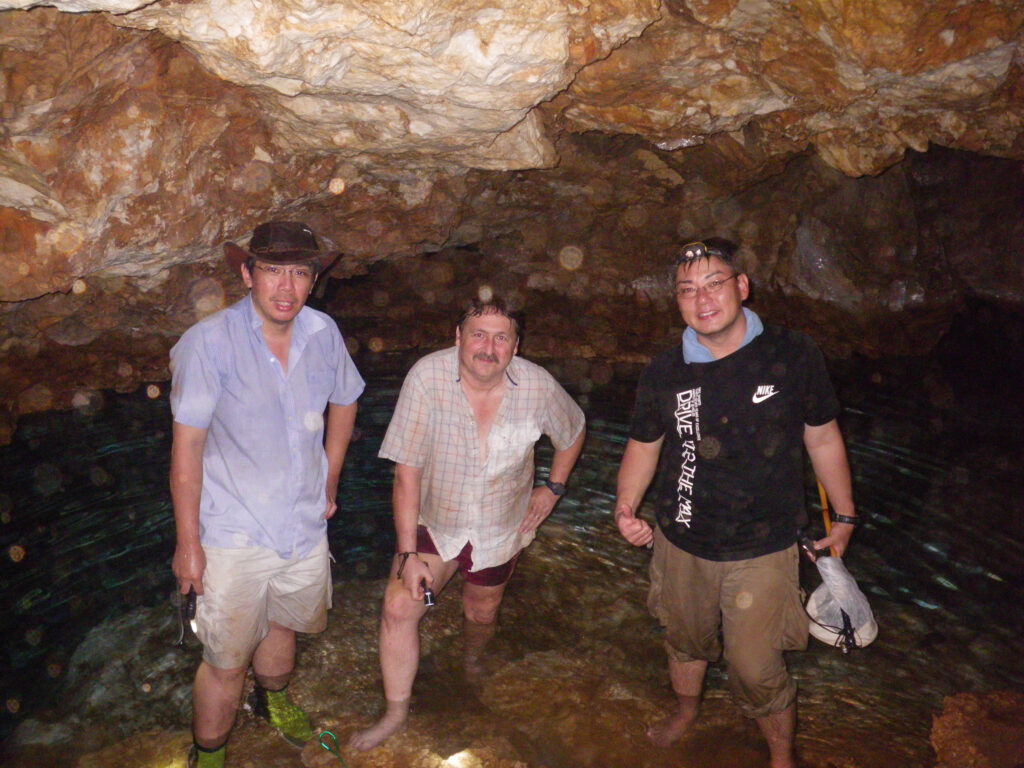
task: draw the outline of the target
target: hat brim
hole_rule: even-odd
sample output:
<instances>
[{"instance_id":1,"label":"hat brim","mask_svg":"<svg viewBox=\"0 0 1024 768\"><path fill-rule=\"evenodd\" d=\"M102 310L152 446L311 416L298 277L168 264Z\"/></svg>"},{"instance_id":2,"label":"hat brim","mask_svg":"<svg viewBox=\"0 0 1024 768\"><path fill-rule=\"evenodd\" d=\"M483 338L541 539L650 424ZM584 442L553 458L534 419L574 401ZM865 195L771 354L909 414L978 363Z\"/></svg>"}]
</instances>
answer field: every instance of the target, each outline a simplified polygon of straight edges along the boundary
<instances>
[{"instance_id":1,"label":"hat brim","mask_svg":"<svg viewBox=\"0 0 1024 768\"><path fill-rule=\"evenodd\" d=\"M233 270L237 271L244 264L247 259L252 258L265 262L280 264L288 264L309 263L316 267L319 274L328 270L337 261L341 254L337 251L318 251L298 250L256 254L251 252L232 242L225 242L224 247L225 256Z\"/></svg>"}]
</instances>

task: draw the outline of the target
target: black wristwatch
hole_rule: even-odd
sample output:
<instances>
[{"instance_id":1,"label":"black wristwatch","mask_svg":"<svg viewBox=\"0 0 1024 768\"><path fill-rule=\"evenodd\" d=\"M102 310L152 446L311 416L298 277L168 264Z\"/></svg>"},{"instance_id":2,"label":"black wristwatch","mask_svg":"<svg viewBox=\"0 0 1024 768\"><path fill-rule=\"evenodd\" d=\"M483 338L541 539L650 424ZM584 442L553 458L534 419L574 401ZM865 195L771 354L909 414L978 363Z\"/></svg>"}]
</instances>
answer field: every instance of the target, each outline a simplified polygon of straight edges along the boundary
<instances>
[{"instance_id":1,"label":"black wristwatch","mask_svg":"<svg viewBox=\"0 0 1024 768\"><path fill-rule=\"evenodd\" d=\"M861 521L860 516L848 516L832 513L832 522L848 524L855 526L860 525Z\"/></svg>"},{"instance_id":2,"label":"black wristwatch","mask_svg":"<svg viewBox=\"0 0 1024 768\"><path fill-rule=\"evenodd\" d=\"M545 479L544 484L557 498L566 494L566 486L562 483L555 483Z\"/></svg>"}]
</instances>

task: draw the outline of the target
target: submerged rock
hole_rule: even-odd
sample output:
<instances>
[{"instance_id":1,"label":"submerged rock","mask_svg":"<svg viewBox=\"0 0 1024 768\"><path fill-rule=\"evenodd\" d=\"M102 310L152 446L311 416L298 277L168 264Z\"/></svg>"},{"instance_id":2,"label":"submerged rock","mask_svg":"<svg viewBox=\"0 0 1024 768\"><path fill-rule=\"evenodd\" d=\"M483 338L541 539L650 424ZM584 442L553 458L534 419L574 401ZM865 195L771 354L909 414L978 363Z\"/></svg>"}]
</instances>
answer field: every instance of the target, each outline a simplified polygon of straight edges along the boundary
<instances>
[{"instance_id":1,"label":"submerged rock","mask_svg":"<svg viewBox=\"0 0 1024 768\"><path fill-rule=\"evenodd\" d=\"M943 702L942 713L934 718L931 736L931 743L938 757L938 768L1018 768L1024 764L1024 693L1001 691L985 693L962 693L947 697Z\"/></svg>"}]
</instances>

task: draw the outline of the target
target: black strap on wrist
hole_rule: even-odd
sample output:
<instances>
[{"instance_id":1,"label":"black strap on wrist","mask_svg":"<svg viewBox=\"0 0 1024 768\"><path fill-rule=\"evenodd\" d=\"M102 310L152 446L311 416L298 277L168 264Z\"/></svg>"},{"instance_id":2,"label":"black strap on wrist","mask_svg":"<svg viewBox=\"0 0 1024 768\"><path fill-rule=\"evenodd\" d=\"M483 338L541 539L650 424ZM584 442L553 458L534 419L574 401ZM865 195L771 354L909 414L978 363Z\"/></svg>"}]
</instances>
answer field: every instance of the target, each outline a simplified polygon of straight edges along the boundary
<instances>
[{"instance_id":1,"label":"black strap on wrist","mask_svg":"<svg viewBox=\"0 0 1024 768\"><path fill-rule=\"evenodd\" d=\"M847 516L833 513L832 520L835 523L843 523L855 526L860 525L861 521L860 516Z\"/></svg>"},{"instance_id":2,"label":"black strap on wrist","mask_svg":"<svg viewBox=\"0 0 1024 768\"><path fill-rule=\"evenodd\" d=\"M552 494L558 497L565 495L566 491L566 486L562 483L556 483L545 479L544 484Z\"/></svg>"},{"instance_id":3,"label":"black strap on wrist","mask_svg":"<svg viewBox=\"0 0 1024 768\"><path fill-rule=\"evenodd\" d=\"M409 557L414 555L418 557L418 553L414 551L407 552L398 553L400 560L399 568L396 573L396 578L401 579L404 568Z\"/></svg>"}]
</instances>

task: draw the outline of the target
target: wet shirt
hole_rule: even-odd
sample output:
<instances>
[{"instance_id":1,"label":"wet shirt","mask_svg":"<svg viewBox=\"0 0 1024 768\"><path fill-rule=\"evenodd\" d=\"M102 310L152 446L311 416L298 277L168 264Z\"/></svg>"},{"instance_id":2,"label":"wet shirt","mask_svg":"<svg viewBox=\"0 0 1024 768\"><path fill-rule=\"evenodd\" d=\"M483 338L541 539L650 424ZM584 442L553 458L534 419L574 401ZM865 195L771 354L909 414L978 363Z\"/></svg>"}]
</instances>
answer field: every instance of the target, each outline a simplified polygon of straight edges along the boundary
<instances>
[{"instance_id":1,"label":"wet shirt","mask_svg":"<svg viewBox=\"0 0 1024 768\"><path fill-rule=\"evenodd\" d=\"M711 362L686 364L679 344L655 357L644 371L639 382L630 437L643 443L665 438L659 460L656 506L657 524L673 544L698 557L720 561L744 559L778 551L792 545L798 528L806 524L804 505L803 426L820 426L837 417L840 408L819 350L806 336L783 329L770 327L730 356Z\"/></svg>"},{"instance_id":2,"label":"wet shirt","mask_svg":"<svg viewBox=\"0 0 1024 768\"><path fill-rule=\"evenodd\" d=\"M203 479L200 506L200 542L205 546L236 548L258 546L270 548L283 558L304 557L325 535L327 457L323 447L325 410L328 403L344 406L356 401L365 385L349 355L333 318L305 306L292 323L287 374L267 345L261 332L262 322L248 297L191 327L171 350L172 387L171 406L176 423L207 430L203 456Z\"/></svg>"},{"instance_id":3,"label":"wet shirt","mask_svg":"<svg viewBox=\"0 0 1024 768\"><path fill-rule=\"evenodd\" d=\"M500 406L488 433L486 462L480 454L477 425L473 410L460 385L456 346L425 356L414 365L404 381L396 408L378 456L422 470L419 522L427 527L442 559L452 560L468 541L472 544L473 567L478 570L503 564L534 539L534 532L523 534L517 532L526 512L534 480L534 445L542 434L548 435L557 451L567 449L579 436L586 423L581 409L547 371L534 364L515 356L506 371L507 379Z\"/></svg>"}]
</instances>

